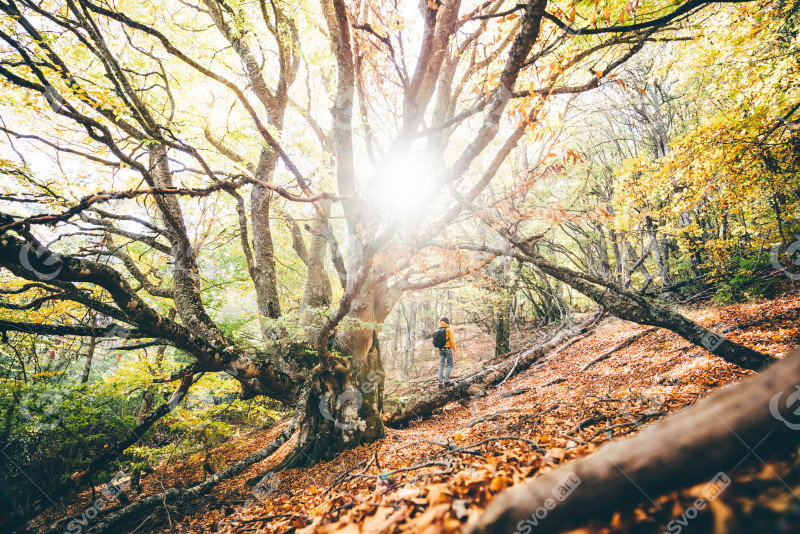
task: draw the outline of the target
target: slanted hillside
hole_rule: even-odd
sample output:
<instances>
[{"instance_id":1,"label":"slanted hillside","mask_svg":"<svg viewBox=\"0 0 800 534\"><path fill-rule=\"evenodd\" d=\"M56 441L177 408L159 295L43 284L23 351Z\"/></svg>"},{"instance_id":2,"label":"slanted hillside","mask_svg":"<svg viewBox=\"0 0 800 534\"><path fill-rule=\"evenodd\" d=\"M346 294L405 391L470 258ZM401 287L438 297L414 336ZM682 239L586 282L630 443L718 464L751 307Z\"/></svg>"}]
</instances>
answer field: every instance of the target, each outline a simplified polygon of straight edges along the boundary
<instances>
[{"instance_id":1,"label":"slanted hillside","mask_svg":"<svg viewBox=\"0 0 800 534\"><path fill-rule=\"evenodd\" d=\"M268 470L292 447L294 439L284 444L277 455L216 486L192 506L142 517L128 526L127 532L291 532L350 533L459 532L504 490L592 452L605 441L630 436L672 412L699 402L709 393L753 374L728 364L701 347L690 345L674 334L610 319L574 343L551 352L546 362L506 381L502 386L444 407L429 417L399 429L388 429L387 438L370 446L355 449L317 467L272 473ZM645 495L625 509L609 513L606 520L587 525L578 532L795 532L800 529L798 456L794 453L760 457L756 451L728 473L732 481L721 496L699 511L689 506L702 496L703 485L664 495ZM770 302L694 310L689 314L703 325L724 331L729 338L781 358L800 342L800 296L789 295ZM165 466L144 479L142 495L128 495L133 500L162 491L166 487L188 487L206 476L200 464ZM265 445L289 423L283 420L268 430L239 436L219 450L230 464ZM94 497L85 491L69 508L69 513L78 518ZM63 511L53 510L46 518L63 517Z\"/></svg>"}]
</instances>

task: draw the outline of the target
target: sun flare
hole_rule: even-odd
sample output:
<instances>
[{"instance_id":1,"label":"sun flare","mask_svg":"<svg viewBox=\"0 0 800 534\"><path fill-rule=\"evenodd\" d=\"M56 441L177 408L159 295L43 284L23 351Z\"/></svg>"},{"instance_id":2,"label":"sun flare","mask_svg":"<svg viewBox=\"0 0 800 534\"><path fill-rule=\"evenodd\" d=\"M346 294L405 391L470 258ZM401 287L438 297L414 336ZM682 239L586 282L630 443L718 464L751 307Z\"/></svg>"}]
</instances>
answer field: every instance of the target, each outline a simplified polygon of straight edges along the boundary
<instances>
[{"instance_id":1,"label":"sun flare","mask_svg":"<svg viewBox=\"0 0 800 534\"><path fill-rule=\"evenodd\" d=\"M436 189L435 179L436 175L434 162L418 155L410 154L404 157L391 158L380 167L371 185L369 197L374 204L387 218L392 219L398 217L417 217L423 214L428 207Z\"/></svg>"}]
</instances>

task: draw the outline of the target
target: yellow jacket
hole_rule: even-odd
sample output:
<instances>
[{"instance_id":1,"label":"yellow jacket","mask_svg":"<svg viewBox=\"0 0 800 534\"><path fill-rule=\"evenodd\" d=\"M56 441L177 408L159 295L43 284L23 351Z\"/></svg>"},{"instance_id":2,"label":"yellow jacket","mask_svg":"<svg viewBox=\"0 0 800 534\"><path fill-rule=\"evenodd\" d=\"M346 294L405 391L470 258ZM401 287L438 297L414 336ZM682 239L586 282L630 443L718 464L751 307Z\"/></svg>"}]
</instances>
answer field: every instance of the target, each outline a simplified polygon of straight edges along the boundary
<instances>
[{"instance_id":1,"label":"yellow jacket","mask_svg":"<svg viewBox=\"0 0 800 534\"><path fill-rule=\"evenodd\" d=\"M449 347L453 350L453 354L455 354L455 345L454 338L451 327L448 323L444 322L440 322L439 328L446 328L446 339L445 348Z\"/></svg>"}]
</instances>

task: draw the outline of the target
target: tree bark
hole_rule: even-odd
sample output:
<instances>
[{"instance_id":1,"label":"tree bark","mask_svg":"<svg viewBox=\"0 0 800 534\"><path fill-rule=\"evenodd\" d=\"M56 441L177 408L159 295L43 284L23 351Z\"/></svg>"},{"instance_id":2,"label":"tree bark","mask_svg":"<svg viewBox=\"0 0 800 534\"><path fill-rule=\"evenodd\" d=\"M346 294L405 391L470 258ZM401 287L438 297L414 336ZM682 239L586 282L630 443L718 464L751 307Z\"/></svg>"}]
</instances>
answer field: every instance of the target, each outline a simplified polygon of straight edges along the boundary
<instances>
[{"instance_id":1,"label":"tree bark","mask_svg":"<svg viewBox=\"0 0 800 534\"><path fill-rule=\"evenodd\" d=\"M385 428L376 409L365 397L365 391L368 397L370 392L364 384L356 385L352 379L352 374L344 363L337 363L331 371L324 371L311 378L297 405L297 414L299 425L298 443L294 450L280 463L278 469L309 466L319 461L332 459L340 452L364 443L369 443L385 437Z\"/></svg>"},{"instance_id":2,"label":"tree bark","mask_svg":"<svg viewBox=\"0 0 800 534\"><path fill-rule=\"evenodd\" d=\"M488 534L498 532L558 532L575 528L592 519L606 519L617 510L630 508L642 500L644 493L651 500L662 494L716 478L719 473L725 478L758 447L758 455L777 450L785 450L796 447L797 435L788 425L797 423L796 415L789 413L790 420L781 420L776 414L777 400L783 402L783 412L791 410L790 400L800 382L800 349L795 351L762 373L716 392L693 406L671 415L631 438L607 443L592 455L571 462L532 481L506 491L493 500L478 520L467 528L467 534ZM540 509L545 509L546 517L541 518Z\"/></svg>"}]
</instances>

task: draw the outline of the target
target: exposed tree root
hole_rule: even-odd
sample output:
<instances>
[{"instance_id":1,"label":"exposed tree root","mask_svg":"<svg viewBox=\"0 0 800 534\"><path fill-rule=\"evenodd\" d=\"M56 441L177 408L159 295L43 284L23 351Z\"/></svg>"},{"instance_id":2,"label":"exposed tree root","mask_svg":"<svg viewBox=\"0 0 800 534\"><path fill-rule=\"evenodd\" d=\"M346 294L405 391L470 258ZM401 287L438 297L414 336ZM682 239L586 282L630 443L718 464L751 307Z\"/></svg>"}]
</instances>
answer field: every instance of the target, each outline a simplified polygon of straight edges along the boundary
<instances>
[{"instance_id":1,"label":"exposed tree root","mask_svg":"<svg viewBox=\"0 0 800 534\"><path fill-rule=\"evenodd\" d=\"M594 454L569 463L530 482L513 488L499 495L479 518L467 528L468 534L486 534L519 530L535 526L536 533L568 530L580 526L590 519L607 517L616 510L628 508L643 500L645 495L654 496L710 480L719 474L734 469L758 449L758 454L797 446L797 431L790 430L789 423L797 423L796 416L790 413L789 398L800 382L800 348L760 374L717 392L691 407L669 416L633 437L605 444ZM783 416L794 418L787 423ZM782 407L785 415L776 412Z\"/></svg>"}]
</instances>

